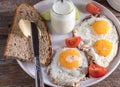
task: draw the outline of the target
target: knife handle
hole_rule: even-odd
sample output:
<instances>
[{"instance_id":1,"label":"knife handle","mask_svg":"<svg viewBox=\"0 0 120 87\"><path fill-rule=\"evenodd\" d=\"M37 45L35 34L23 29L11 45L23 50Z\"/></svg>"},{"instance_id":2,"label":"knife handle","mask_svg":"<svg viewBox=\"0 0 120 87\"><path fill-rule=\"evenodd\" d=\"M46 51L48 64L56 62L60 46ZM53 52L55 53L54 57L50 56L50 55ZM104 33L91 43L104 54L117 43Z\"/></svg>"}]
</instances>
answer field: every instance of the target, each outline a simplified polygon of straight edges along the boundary
<instances>
[{"instance_id":1,"label":"knife handle","mask_svg":"<svg viewBox=\"0 0 120 87\"><path fill-rule=\"evenodd\" d=\"M35 57L36 63L36 82L35 80L36 84L36 87L44 87L44 84L42 76L42 72L40 63L39 58L38 56Z\"/></svg>"}]
</instances>

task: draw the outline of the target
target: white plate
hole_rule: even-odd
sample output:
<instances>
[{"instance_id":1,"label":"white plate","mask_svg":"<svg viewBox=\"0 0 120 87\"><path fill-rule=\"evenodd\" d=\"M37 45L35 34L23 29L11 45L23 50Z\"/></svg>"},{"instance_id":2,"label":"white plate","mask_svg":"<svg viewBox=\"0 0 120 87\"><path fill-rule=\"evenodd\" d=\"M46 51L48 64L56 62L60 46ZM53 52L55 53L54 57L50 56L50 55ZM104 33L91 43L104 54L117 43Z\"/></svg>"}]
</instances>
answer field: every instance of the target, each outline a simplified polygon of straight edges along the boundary
<instances>
[{"instance_id":1,"label":"white plate","mask_svg":"<svg viewBox=\"0 0 120 87\"><path fill-rule=\"evenodd\" d=\"M120 4L119 6L120 0L107 0L107 1L111 6L112 7L116 10L120 12Z\"/></svg>"},{"instance_id":2,"label":"white plate","mask_svg":"<svg viewBox=\"0 0 120 87\"><path fill-rule=\"evenodd\" d=\"M85 81L81 81L80 83L81 83L80 87L83 87L92 85L101 81L110 75L116 68L119 65L120 61L120 57L119 59L120 53L120 46L117 54L113 61L111 63L109 67L108 68L108 73L104 76L100 78L91 78ZM53 53L55 49L65 45L66 44L62 42L64 42L64 38L71 36L71 34L65 35L58 35L54 34L54 32L52 30L50 22L47 23L50 30L48 31L50 31L52 35L51 37L52 43ZM110 19L111 19L114 24L116 27L119 34L120 34L120 24L117 18L106 8L98 3L94 1L91 1L95 4L101 9L101 14L107 15L106 16ZM76 25L78 23L84 18L88 15L90 14L86 13L85 8L86 3L92 0L73 0L74 4L79 8L81 17L81 20L77 21ZM35 67L34 64L30 63L24 62L17 60L18 64L21 66L24 71L32 77L35 78L35 69L34 71ZM52 0L45 0L43 1L42 1L38 3L34 6L37 10L41 12L51 7L52 3ZM56 87L56 85L52 84L52 83L47 76L44 69L42 67L43 71L43 75L44 83L49 85L53 87L54 86Z\"/></svg>"}]
</instances>

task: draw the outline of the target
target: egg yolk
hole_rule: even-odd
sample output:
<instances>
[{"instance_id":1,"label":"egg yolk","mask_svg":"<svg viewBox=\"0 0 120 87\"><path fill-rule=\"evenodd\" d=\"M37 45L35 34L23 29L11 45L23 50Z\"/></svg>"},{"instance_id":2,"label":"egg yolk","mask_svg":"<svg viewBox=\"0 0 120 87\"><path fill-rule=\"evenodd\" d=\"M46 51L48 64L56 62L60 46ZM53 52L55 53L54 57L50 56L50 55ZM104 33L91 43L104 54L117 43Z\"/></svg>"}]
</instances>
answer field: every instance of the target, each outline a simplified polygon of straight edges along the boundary
<instances>
[{"instance_id":1,"label":"egg yolk","mask_svg":"<svg viewBox=\"0 0 120 87\"><path fill-rule=\"evenodd\" d=\"M61 66L65 68L70 69L77 68L81 65L82 61L80 54L78 51L71 49L70 49L63 51L59 56L59 61Z\"/></svg>"},{"instance_id":2,"label":"egg yolk","mask_svg":"<svg viewBox=\"0 0 120 87\"><path fill-rule=\"evenodd\" d=\"M106 34L110 28L110 27L107 21L101 20L97 20L99 21L95 21L92 25L94 31L98 34Z\"/></svg>"},{"instance_id":3,"label":"egg yolk","mask_svg":"<svg viewBox=\"0 0 120 87\"><path fill-rule=\"evenodd\" d=\"M101 56L108 56L110 53L112 49L112 43L110 41L102 39L103 40L98 40L94 43L94 47L97 53Z\"/></svg>"}]
</instances>

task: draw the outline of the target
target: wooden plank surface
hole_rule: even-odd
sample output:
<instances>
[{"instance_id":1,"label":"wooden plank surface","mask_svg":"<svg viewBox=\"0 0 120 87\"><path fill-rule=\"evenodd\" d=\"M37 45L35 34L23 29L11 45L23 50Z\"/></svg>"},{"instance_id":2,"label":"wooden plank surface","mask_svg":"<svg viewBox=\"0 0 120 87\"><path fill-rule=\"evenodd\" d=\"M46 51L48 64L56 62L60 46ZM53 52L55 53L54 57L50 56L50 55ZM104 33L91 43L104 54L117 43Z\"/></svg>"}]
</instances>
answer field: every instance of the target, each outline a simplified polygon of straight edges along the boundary
<instances>
[{"instance_id":1,"label":"wooden plank surface","mask_svg":"<svg viewBox=\"0 0 120 87\"><path fill-rule=\"evenodd\" d=\"M26 2L30 3L34 5L36 3L40 1L41 0L0 0L0 87L35 87L34 79L33 79L24 72L20 67L15 60L6 60L3 58L4 48L6 41L9 30L9 27L12 19L13 13L14 10L17 5L22 2ZM109 77L102 81L90 87L120 87L120 64L118 67ZM112 11L116 16L120 21L120 13L111 8L107 3L106 0L95 0L98 1ZM48 87L47 85L46 87Z\"/></svg>"}]
</instances>

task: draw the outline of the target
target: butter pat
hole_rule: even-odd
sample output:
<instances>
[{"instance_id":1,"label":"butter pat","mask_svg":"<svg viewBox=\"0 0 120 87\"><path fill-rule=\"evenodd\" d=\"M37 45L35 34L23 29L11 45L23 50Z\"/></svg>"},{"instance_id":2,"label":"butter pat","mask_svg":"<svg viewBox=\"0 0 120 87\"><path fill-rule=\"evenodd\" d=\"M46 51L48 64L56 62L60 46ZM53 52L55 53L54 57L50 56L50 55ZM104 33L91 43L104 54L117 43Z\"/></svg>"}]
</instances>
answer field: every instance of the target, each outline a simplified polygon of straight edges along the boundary
<instances>
[{"instance_id":1,"label":"butter pat","mask_svg":"<svg viewBox=\"0 0 120 87\"><path fill-rule=\"evenodd\" d=\"M20 28L20 29L24 35L24 36L28 37L31 36L31 24L29 20L27 20L21 19L18 24ZM41 29L40 31L39 27L37 27L39 34L40 37L41 35Z\"/></svg>"},{"instance_id":2,"label":"butter pat","mask_svg":"<svg viewBox=\"0 0 120 87\"><path fill-rule=\"evenodd\" d=\"M40 37L41 35L41 31L39 27L37 27L39 35Z\"/></svg>"},{"instance_id":3,"label":"butter pat","mask_svg":"<svg viewBox=\"0 0 120 87\"><path fill-rule=\"evenodd\" d=\"M29 20L27 20L21 19L18 24L19 24L19 26L22 32L26 37L31 36L31 32L30 28L31 30L31 25Z\"/></svg>"}]
</instances>

